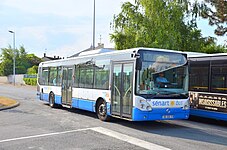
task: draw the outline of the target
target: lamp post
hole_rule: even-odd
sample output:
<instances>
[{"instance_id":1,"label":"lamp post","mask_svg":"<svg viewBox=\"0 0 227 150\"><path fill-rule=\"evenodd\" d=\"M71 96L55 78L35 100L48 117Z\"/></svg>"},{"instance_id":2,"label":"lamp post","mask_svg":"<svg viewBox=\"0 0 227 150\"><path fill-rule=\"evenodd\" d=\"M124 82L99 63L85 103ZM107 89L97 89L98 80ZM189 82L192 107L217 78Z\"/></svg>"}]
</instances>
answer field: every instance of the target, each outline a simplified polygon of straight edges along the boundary
<instances>
[{"instance_id":1,"label":"lamp post","mask_svg":"<svg viewBox=\"0 0 227 150\"><path fill-rule=\"evenodd\" d=\"M13 83L15 87L15 56L16 58L15 53L15 32L10 30L8 31L13 34Z\"/></svg>"},{"instance_id":2,"label":"lamp post","mask_svg":"<svg viewBox=\"0 0 227 150\"><path fill-rule=\"evenodd\" d=\"M94 6L93 19L93 47L92 47L94 51L95 47L95 0L94 1Z\"/></svg>"}]
</instances>

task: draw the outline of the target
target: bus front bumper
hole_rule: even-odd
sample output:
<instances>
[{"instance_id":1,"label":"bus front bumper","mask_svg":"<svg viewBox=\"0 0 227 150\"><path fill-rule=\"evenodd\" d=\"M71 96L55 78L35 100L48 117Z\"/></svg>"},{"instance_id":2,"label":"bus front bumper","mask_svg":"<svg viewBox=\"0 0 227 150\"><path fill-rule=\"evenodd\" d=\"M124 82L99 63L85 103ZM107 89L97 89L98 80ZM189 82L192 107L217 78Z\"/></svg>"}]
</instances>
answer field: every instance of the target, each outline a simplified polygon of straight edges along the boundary
<instances>
[{"instance_id":1,"label":"bus front bumper","mask_svg":"<svg viewBox=\"0 0 227 150\"><path fill-rule=\"evenodd\" d=\"M134 107L132 113L132 120L135 121L144 121L161 120L169 120L184 119L188 119L189 115L189 109L183 110L185 109L179 108L155 108L150 111L142 111L137 108Z\"/></svg>"}]
</instances>

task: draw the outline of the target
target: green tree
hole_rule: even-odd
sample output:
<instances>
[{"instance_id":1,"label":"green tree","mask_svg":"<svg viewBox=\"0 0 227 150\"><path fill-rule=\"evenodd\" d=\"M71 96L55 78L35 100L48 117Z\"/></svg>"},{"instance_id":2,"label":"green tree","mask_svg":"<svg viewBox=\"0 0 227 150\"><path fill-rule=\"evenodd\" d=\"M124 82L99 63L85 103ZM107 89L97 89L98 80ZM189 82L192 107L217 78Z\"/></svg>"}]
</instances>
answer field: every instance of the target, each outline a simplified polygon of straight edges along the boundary
<instances>
[{"instance_id":1,"label":"green tree","mask_svg":"<svg viewBox=\"0 0 227 150\"><path fill-rule=\"evenodd\" d=\"M216 28L213 32L217 35L222 36L226 35L227 31L227 1L225 0L202 0L204 1L198 0L193 1L189 0L179 0L179 3L184 4L186 7L187 5L187 13L192 15L191 20L196 26L196 19L200 16L205 19L208 19L209 23L209 25L214 26L216 26Z\"/></svg>"},{"instance_id":2,"label":"green tree","mask_svg":"<svg viewBox=\"0 0 227 150\"><path fill-rule=\"evenodd\" d=\"M35 65L37 66L41 61L42 60L33 54L27 54L24 47L22 46L14 51L13 50L11 46L7 47L9 48L2 48L1 60L0 67L0 75L4 75L6 76L12 74L13 70L13 58L15 53L15 58L16 62L15 64L16 70L16 74L25 74L27 71L27 69Z\"/></svg>"},{"instance_id":3,"label":"green tree","mask_svg":"<svg viewBox=\"0 0 227 150\"><path fill-rule=\"evenodd\" d=\"M118 49L125 49L133 47L138 46L141 44L139 40L139 38L136 38L136 34L140 34L136 31L140 31L143 32L141 28L142 25L139 23L143 23L144 18L145 19L143 15L138 11L139 7L134 5L129 2L127 2L122 5L122 11L119 15L115 16L114 17L114 26L113 24L114 30L115 30L113 34L111 34L111 40L115 42L115 48Z\"/></svg>"},{"instance_id":4,"label":"green tree","mask_svg":"<svg viewBox=\"0 0 227 150\"><path fill-rule=\"evenodd\" d=\"M227 1L225 0L203 0L205 1L200 4L200 11L201 9L200 15L204 18L208 19L211 26L216 25L216 28L214 32L217 35L222 36L226 34L227 32Z\"/></svg>"},{"instance_id":5,"label":"green tree","mask_svg":"<svg viewBox=\"0 0 227 150\"><path fill-rule=\"evenodd\" d=\"M13 70L13 58L14 54L12 49L10 45L9 48L4 48L2 49L1 60L2 62L0 64L0 75L8 75L12 74Z\"/></svg>"},{"instance_id":6,"label":"green tree","mask_svg":"<svg viewBox=\"0 0 227 150\"><path fill-rule=\"evenodd\" d=\"M170 49L180 50L187 51L200 51L204 44L204 39L201 35L201 31L196 28L193 23L185 24L185 12L187 9L186 5L181 5L178 0L157 0L153 1L143 0L136 0L135 6L129 2L124 3L122 6L122 11L118 15L114 16L113 24L113 28L114 32L111 36L111 40L115 42L115 49L125 49L135 47L152 47Z\"/></svg>"},{"instance_id":7,"label":"green tree","mask_svg":"<svg viewBox=\"0 0 227 150\"><path fill-rule=\"evenodd\" d=\"M225 47L221 45L211 44L209 45L207 45L203 47L202 52L210 54L215 53L226 53L227 52L227 48L226 50Z\"/></svg>"},{"instance_id":8,"label":"green tree","mask_svg":"<svg viewBox=\"0 0 227 150\"><path fill-rule=\"evenodd\" d=\"M42 63L42 59L33 54L27 54L26 57L27 62L28 61L30 66L35 66L33 65L38 66L41 61Z\"/></svg>"},{"instance_id":9,"label":"green tree","mask_svg":"<svg viewBox=\"0 0 227 150\"><path fill-rule=\"evenodd\" d=\"M22 74L26 73L28 67L29 69L30 65L26 58L27 54L27 52L26 52L24 47L22 45L17 52L18 53L16 59L16 73L18 74Z\"/></svg>"},{"instance_id":10,"label":"green tree","mask_svg":"<svg viewBox=\"0 0 227 150\"><path fill-rule=\"evenodd\" d=\"M38 66L35 65L33 66L32 67L27 69L27 74L33 75L38 73Z\"/></svg>"}]
</instances>

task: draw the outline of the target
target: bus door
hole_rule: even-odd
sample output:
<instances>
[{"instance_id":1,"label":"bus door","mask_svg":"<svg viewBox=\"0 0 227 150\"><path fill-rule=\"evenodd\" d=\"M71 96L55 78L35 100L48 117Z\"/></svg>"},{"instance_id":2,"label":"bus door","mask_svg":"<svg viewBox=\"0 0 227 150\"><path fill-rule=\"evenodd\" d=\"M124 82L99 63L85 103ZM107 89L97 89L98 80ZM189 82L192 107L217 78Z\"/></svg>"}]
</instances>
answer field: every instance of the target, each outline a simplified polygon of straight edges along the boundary
<instances>
[{"instance_id":1,"label":"bus door","mask_svg":"<svg viewBox=\"0 0 227 150\"><path fill-rule=\"evenodd\" d=\"M133 104L132 100L133 100L132 96L133 92L132 93L133 77L133 66L134 66L132 62L128 62L124 63L113 63L112 66L113 73L112 76L111 101L111 107L112 115L114 115L118 116L122 118L131 118L132 114L132 104Z\"/></svg>"},{"instance_id":2,"label":"bus door","mask_svg":"<svg viewBox=\"0 0 227 150\"><path fill-rule=\"evenodd\" d=\"M73 77L72 79L73 71L73 67L63 67L62 80L62 104L71 105L72 99L72 89L73 79L72 81Z\"/></svg>"}]
</instances>

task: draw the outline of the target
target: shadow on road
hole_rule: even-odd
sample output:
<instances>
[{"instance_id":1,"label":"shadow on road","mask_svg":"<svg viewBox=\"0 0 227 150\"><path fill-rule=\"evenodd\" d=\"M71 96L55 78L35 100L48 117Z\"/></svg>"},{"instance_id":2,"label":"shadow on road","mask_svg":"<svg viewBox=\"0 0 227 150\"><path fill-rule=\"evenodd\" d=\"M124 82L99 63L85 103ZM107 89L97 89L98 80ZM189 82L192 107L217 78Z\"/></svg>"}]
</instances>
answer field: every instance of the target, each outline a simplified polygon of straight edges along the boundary
<instances>
[{"instance_id":1,"label":"shadow on road","mask_svg":"<svg viewBox=\"0 0 227 150\"><path fill-rule=\"evenodd\" d=\"M227 146L227 129L226 122L220 121L214 121L202 122L200 121L196 122L190 120L166 121L159 121L139 122L131 122L123 120L117 119L119 120L114 119L116 120L111 123L115 123L145 132L160 135L185 139L202 142L206 142L216 144ZM214 125L218 128L213 129L210 125L214 126ZM199 127L195 127L195 123ZM216 130L215 132L212 130Z\"/></svg>"},{"instance_id":2,"label":"shadow on road","mask_svg":"<svg viewBox=\"0 0 227 150\"><path fill-rule=\"evenodd\" d=\"M189 120L192 121L200 123L208 124L212 125L219 126L227 127L227 121L218 120L206 118L193 116L190 116Z\"/></svg>"},{"instance_id":3,"label":"shadow on road","mask_svg":"<svg viewBox=\"0 0 227 150\"><path fill-rule=\"evenodd\" d=\"M120 125L134 129L144 132L149 133L165 136L191 140L196 141L202 142L206 142L216 144L227 146L227 133L226 122L214 120L205 119L197 118L191 118L191 120L183 120L161 121L149 121L135 122L114 118L113 117L109 123L111 124L115 124ZM73 108L73 109L64 108L60 108L69 112L70 112L82 115L84 115L93 119L98 119L95 113L78 109ZM214 125L215 127L216 128L212 129ZM215 130L215 132L212 131Z\"/></svg>"}]
</instances>

